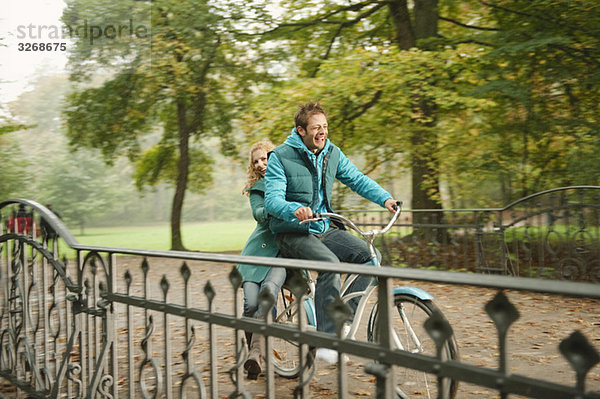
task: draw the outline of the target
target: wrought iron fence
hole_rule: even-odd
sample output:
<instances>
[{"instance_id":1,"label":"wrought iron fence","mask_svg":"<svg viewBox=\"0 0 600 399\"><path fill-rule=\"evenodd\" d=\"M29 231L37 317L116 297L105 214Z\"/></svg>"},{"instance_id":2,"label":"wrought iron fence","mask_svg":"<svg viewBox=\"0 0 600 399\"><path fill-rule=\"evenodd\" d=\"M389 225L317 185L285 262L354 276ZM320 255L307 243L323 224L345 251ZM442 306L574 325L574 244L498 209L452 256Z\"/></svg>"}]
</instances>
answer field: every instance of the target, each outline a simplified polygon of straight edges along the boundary
<instances>
[{"instance_id":1,"label":"wrought iron fence","mask_svg":"<svg viewBox=\"0 0 600 399\"><path fill-rule=\"evenodd\" d=\"M514 202L503 208L423 210L403 210L403 215L395 225L391 234L387 234L378 244L383 254L385 264L403 267L428 268L439 270L456 270L530 277L548 278L579 281L600 282L600 186L577 186L559 188L538 193ZM364 226L385 226L387 217L384 211L343 211Z\"/></svg>"},{"instance_id":2,"label":"wrought iron fence","mask_svg":"<svg viewBox=\"0 0 600 399\"><path fill-rule=\"evenodd\" d=\"M447 378L495 390L503 397L513 394L541 398L600 398L596 383L590 391L588 373L596 367L600 359L593 341L576 331L560 342L560 350L575 376L572 384L558 384L551 377L539 379L511 373L506 366L508 351L506 343L508 329L518 317L516 307L503 295L503 290L519 290L596 299L600 298L598 284L387 267L375 269L365 266L345 264L340 265L275 258L243 257L235 255L99 247L79 244L56 216L39 204L26 200L0 202L0 213L3 217L0 238L0 376L5 382L0 388L1 396L56 397L167 397L249 397L254 395L276 397L280 384L269 366L265 380L253 385L244 379L242 367L244 356L243 330L291 340L307 346L326 347L367 360L366 373L372 373L372 391L379 397L395 397L395 384L391 368L404 367L435 375L441 381ZM327 334L242 317L239 301L240 277L233 272L224 280L216 271L240 262L311 270L369 274L378 278L378 306L391 312L394 281L407 280L496 288L500 293L485 307L498 332L498 366L492 368L400 350L365 340L346 340ZM12 223L10 232L4 229L7 212L19 202L33 212L28 230L24 222L20 231ZM309 387L313 376L302 373L291 394L301 397L320 396ZM37 215L47 221L52 232L37 230ZM345 365L342 361L335 372L338 380L344 383L346 376ZM207 280L195 279L200 269L215 275ZM344 384L339 383L338 397L348 397ZM67 250L75 251L75 257L68 260L61 255ZM434 336L440 336L440 325L427 330Z\"/></svg>"}]
</instances>

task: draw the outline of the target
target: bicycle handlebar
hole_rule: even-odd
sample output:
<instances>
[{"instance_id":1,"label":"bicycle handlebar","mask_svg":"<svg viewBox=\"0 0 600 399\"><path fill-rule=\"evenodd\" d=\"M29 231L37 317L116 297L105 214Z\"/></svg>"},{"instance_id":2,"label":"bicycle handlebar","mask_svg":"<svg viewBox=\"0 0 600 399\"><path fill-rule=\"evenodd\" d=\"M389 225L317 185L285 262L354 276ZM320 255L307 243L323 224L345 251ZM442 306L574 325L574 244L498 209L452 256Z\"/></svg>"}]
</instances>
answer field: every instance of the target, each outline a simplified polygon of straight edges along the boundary
<instances>
[{"instance_id":1,"label":"bicycle handlebar","mask_svg":"<svg viewBox=\"0 0 600 399\"><path fill-rule=\"evenodd\" d=\"M398 218L401 212L402 201L396 201L396 205L394 207L396 211L393 216L389 222L384 228L380 230L376 230L376 229L365 232L359 229L356 224L346 217L336 213L323 212L321 213L315 213L313 216L315 217L299 222L302 224L312 222L316 222L324 220L325 218L329 218L337 220L341 222L345 225L351 228L364 237L376 237L377 235L386 233L392 226Z\"/></svg>"}]
</instances>

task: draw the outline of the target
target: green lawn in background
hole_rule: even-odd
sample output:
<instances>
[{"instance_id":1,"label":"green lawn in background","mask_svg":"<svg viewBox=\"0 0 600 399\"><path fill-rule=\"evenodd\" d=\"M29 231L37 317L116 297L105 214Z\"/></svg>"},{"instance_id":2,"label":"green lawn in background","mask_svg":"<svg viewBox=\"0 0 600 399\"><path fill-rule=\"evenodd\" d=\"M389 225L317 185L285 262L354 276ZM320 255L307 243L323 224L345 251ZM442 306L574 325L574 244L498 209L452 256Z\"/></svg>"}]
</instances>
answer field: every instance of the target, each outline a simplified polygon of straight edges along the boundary
<instances>
[{"instance_id":1,"label":"green lawn in background","mask_svg":"<svg viewBox=\"0 0 600 399\"><path fill-rule=\"evenodd\" d=\"M256 225L254 220L243 221L202 223L187 223L182 226L182 234L184 246L190 251L213 252L240 251ZM160 250L170 250L170 224L155 226L107 227L86 229L82 235L73 230L76 238L80 244L113 247Z\"/></svg>"}]
</instances>

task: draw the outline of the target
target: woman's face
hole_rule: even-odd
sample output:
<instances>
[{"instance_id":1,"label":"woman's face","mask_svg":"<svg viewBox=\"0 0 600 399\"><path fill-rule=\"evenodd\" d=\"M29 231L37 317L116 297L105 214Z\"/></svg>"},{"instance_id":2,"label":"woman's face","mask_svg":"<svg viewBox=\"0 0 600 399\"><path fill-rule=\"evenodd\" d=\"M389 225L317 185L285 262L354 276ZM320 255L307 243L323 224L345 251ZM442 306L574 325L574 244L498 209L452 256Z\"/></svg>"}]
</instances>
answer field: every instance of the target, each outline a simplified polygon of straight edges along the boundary
<instances>
[{"instance_id":1,"label":"woman's face","mask_svg":"<svg viewBox=\"0 0 600 399\"><path fill-rule=\"evenodd\" d=\"M252 154L252 163L253 167L260 175L264 177L267 165L267 154L265 150L261 149L256 149Z\"/></svg>"}]
</instances>

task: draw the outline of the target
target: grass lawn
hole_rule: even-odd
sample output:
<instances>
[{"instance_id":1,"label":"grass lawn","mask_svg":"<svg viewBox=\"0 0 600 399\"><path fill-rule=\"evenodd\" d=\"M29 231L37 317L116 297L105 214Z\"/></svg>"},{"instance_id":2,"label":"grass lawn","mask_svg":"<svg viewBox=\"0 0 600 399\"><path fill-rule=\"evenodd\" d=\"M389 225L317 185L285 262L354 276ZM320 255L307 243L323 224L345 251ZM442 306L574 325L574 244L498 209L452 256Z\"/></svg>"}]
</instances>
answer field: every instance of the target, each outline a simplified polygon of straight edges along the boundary
<instances>
[{"instance_id":1,"label":"grass lawn","mask_svg":"<svg viewBox=\"0 0 600 399\"><path fill-rule=\"evenodd\" d=\"M182 228L182 236L184 245L188 250L208 252L240 251L256 225L254 220L243 221L204 223L183 223ZM79 243L83 244L100 246L145 249L166 250L170 249L170 225L147 226L113 227L91 228L85 229L83 236L76 230L72 231Z\"/></svg>"}]
</instances>

